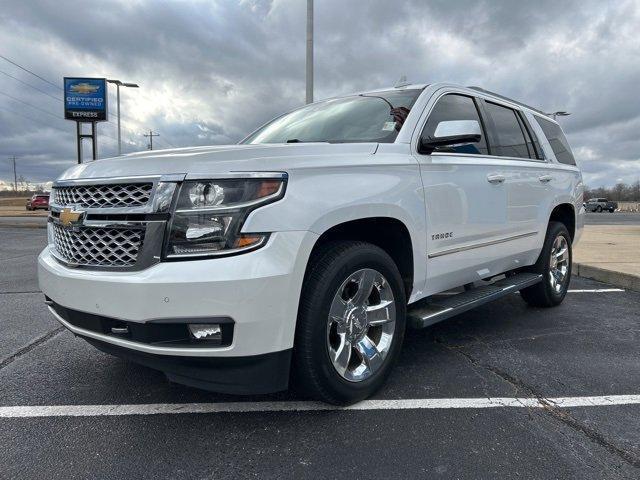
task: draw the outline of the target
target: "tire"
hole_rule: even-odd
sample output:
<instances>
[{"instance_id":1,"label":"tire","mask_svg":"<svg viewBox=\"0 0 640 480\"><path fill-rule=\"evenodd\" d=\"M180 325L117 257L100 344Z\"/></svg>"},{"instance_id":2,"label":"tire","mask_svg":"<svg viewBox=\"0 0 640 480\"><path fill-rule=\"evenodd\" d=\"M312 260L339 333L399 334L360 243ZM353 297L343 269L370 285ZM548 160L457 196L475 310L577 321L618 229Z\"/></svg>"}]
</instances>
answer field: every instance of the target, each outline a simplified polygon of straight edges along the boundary
<instances>
[{"instance_id":1,"label":"tire","mask_svg":"<svg viewBox=\"0 0 640 480\"><path fill-rule=\"evenodd\" d=\"M544 246L536 263L528 271L543 274L543 281L520 291L521 296L525 302L532 306L539 307L551 307L559 305L566 295L571 278L572 256L571 237L565 225L558 222L550 222L548 226ZM558 271L565 270L560 282L557 276L554 284L552 273L552 262L551 257L558 245L564 245L566 249L566 256L562 257L562 262L558 262Z\"/></svg>"},{"instance_id":2,"label":"tire","mask_svg":"<svg viewBox=\"0 0 640 480\"><path fill-rule=\"evenodd\" d=\"M303 285L296 329L293 359L293 384L301 394L335 405L348 405L369 397L384 384L400 352L405 331L406 299L403 281L396 264L384 250L369 243L357 241L339 241L326 244L311 258ZM375 320L370 310L382 305L390 305L377 311L379 320ZM364 298L366 288L359 288L364 284L372 284L370 294ZM382 324L374 326L368 325L371 320ZM366 362L364 353L372 354ZM330 312L347 312L330 316Z\"/></svg>"},{"instance_id":3,"label":"tire","mask_svg":"<svg viewBox=\"0 0 640 480\"><path fill-rule=\"evenodd\" d=\"M596 211L599 213L601 213L603 209L602 208L599 204L596 208Z\"/></svg>"},{"instance_id":4,"label":"tire","mask_svg":"<svg viewBox=\"0 0 640 480\"><path fill-rule=\"evenodd\" d=\"M614 213L615 209L611 208L609 210L610 213Z\"/></svg>"}]
</instances>

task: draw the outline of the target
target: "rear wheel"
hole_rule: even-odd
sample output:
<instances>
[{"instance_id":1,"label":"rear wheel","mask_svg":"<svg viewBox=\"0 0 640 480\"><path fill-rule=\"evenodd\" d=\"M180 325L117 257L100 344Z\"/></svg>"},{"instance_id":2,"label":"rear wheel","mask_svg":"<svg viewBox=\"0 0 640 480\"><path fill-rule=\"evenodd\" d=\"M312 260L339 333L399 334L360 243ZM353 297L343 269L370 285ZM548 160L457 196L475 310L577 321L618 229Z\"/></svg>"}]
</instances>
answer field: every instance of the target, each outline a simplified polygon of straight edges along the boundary
<instances>
[{"instance_id":1,"label":"rear wheel","mask_svg":"<svg viewBox=\"0 0 640 480\"><path fill-rule=\"evenodd\" d=\"M599 204L596 209L597 212L600 213L601 213L603 209L602 208Z\"/></svg>"},{"instance_id":2,"label":"rear wheel","mask_svg":"<svg viewBox=\"0 0 640 480\"><path fill-rule=\"evenodd\" d=\"M542 274L543 278L542 282L522 290L520 295L529 305L540 307L550 307L558 305L562 302L565 296L570 282L572 261L571 237L565 225L558 222L550 222L542 251L535 265L530 268L531 272Z\"/></svg>"},{"instance_id":3,"label":"rear wheel","mask_svg":"<svg viewBox=\"0 0 640 480\"><path fill-rule=\"evenodd\" d=\"M327 244L312 260L304 282L294 348L294 381L303 393L332 404L350 404L368 397L383 385L400 351L405 329L406 303L403 282L397 266L385 251L370 243L349 241Z\"/></svg>"}]
</instances>

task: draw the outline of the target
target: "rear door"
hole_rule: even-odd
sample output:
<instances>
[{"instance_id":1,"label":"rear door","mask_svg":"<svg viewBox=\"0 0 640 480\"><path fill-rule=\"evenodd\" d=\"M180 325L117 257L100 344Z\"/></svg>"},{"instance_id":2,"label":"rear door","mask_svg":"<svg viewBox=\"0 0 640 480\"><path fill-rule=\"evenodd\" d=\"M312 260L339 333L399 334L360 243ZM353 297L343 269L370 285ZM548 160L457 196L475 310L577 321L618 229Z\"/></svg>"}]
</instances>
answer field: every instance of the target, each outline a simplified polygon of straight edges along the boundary
<instances>
[{"instance_id":1,"label":"rear door","mask_svg":"<svg viewBox=\"0 0 640 480\"><path fill-rule=\"evenodd\" d=\"M540 145L526 118L519 109L493 100L483 100L482 105L487 118L492 154L497 159L502 162L501 173L505 177L504 186L506 194L507 212L505 237L523 250L535 249L540 236L545 234L541 226L547 222L544 216L548 213L549 187L554 177L549 173Z\"/></svg>"}]
</instances>

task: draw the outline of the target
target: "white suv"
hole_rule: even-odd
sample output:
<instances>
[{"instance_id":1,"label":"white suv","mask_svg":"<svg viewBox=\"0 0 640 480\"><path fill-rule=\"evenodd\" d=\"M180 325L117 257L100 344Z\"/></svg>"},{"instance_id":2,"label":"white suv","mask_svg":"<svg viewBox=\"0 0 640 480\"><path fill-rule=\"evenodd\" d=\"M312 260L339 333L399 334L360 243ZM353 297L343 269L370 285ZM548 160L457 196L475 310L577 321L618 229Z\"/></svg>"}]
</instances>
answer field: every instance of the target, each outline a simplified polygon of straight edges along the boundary
<instances>
[{"instance_id":1,"label":"white suv","mask_svg":"<svg viewBox=\"0 0 640 480\"><path fill-rule=\"evenodd\" d=\"M39 256L39 281L52 314L69 330L104 351L159 369L175 382L226 393L263 393L287 389L290 378L308 395L331 403L346 404L368 397L384 383L401 348L405 326L424 327L485 302L519 290L526 303L544 308L563 301L571 276L571 250L581 234L584 218L582 177L559 125L540 111L478 88L433 83L384 89L320 101L273 119L237 145L142 152L80 165L68 170L54 185L48 229L49 245Z\"/></svg>"}]
</instances>

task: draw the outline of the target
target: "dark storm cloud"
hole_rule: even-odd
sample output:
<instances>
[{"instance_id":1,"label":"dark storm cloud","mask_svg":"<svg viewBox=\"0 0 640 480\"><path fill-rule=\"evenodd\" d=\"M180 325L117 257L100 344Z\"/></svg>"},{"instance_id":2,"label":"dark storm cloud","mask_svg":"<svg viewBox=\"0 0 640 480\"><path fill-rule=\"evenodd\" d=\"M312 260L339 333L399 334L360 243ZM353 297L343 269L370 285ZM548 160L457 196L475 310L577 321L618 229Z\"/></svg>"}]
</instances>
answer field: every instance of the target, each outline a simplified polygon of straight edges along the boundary
<instances>
[{"instance_id":1,"label":"dark storm cloud","mask_svg":"<svg viewBox=\"0 0 640 480\"><path fill-rule=\"evenodd\" d=\"M573 115L562 120L589 183L596 185L635 180L640 170L640 140L637 133L640 122L640 99L633 93L640 80L640 46L636 34L640 21L637 2L555 1L524 2L504 1L362 1L316 0L316 98L393 84L402 74L417 82L451 81L467 85L480 85L547 110L570 110ZM5 1L0 12L0 53L58 83L64 75L97 75L139 82L140 91L122 91L125 151L146 148L143 132L152 129L161 133L153 144L162 147L234 142L271 117L304 102L304 70L305 2L301 0L190 2L126 1L121 2ZM73 125L0 95L0 156L19 155L23 176L36 181L48 180L73 163L75 152ZM61 104L0 74L0 90L60 116ZM57 96L61 92L0 59L0 69ZM103 122L100 126L100 156L115 154L115 125ZM9 163L0 160L0 179L9 177ZM27 119L7 111L21 112Z\"/></svg>"}]
</instances>

